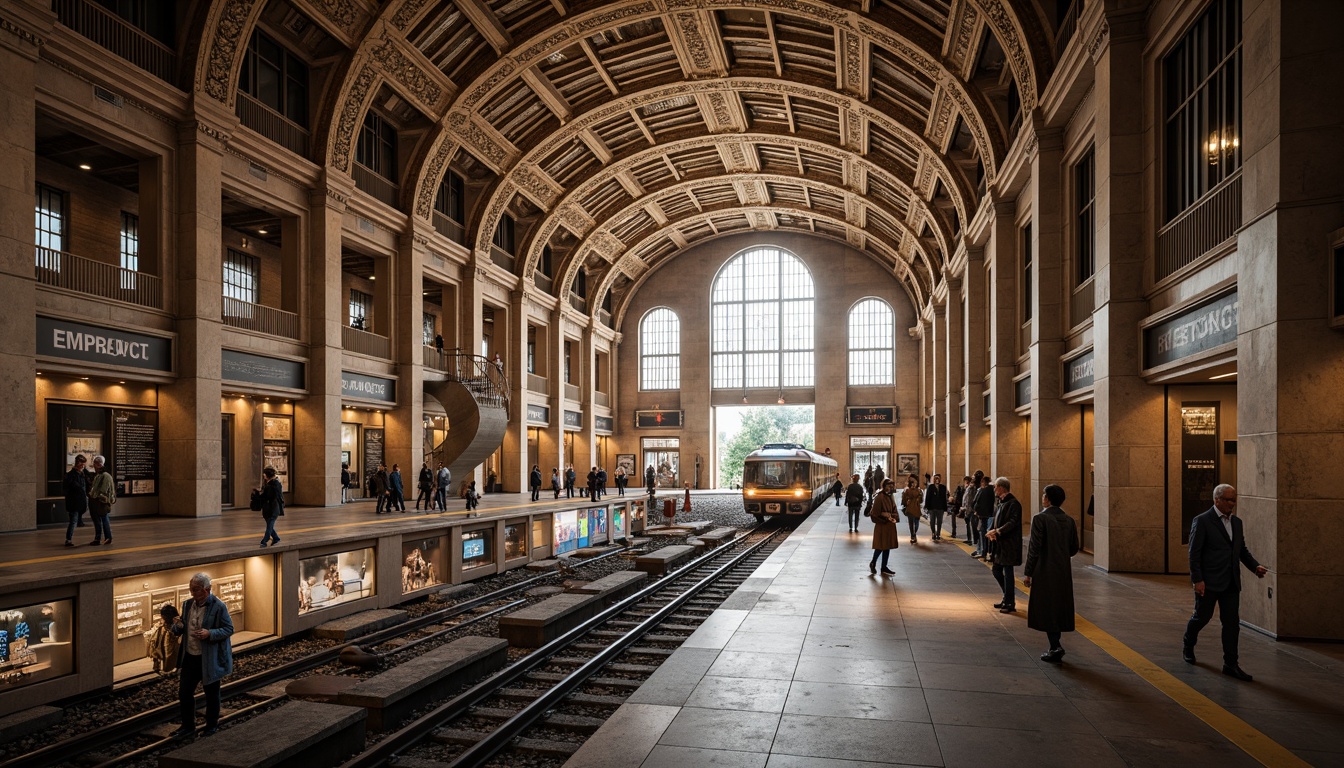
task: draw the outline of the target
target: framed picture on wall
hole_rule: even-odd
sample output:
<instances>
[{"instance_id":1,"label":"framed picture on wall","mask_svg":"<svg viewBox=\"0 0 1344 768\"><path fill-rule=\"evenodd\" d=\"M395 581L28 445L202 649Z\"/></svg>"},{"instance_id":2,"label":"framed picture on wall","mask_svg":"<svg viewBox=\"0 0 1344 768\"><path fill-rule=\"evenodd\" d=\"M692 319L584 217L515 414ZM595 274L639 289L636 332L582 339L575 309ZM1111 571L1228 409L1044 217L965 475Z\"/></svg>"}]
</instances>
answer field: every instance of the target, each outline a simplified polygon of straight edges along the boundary
<instances>
[{"instance_id":1,"label":"framed picture on wall","mask_svg":"<svg viewBox=\"0 0 1344 768\"><path fill-rule=\"evenodd\" d=\"M292 417L285 415L264 415L263 420L263 439L269 441L290 441L292 437Z\"/></svg>"},{"instance_id":2,"label":"framed picture on wall","mask_svg":"<svg viewBox=\"0 0 1344 768\"><path fill-rule=\"evenodd\" d=\"M912 474L918 477L920 468L919 454L897 454L896 470L893 474L898 477L904 477Z\"/></svg>"},{"instance_id":3,"label":"framed picture on wall","mask_svg":"<svg viewBox=\"0 0 1344 768\"><path fill-rule=\"evenodd\" d=\"M627 475L631 476L638 474L642 477L641 473L636 473L635 454L617 454L616 461L616 465L617 469L624 468Z\"/></svg>"}]
</instances>

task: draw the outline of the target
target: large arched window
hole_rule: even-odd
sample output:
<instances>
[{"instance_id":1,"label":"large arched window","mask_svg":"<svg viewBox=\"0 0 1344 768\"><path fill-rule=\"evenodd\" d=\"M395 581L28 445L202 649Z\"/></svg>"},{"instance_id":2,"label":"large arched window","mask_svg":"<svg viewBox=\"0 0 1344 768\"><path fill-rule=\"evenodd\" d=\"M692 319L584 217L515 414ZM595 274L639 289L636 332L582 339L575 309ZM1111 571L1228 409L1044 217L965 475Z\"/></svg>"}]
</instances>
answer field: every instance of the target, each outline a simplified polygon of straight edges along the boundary
<instances>
[{"instance_id":1,"label":"large arched window","mask_svg":"<svg viewBox=\"0 0 1344 768\"><path fill-rule=\"evenodd\" d=\"M746 251L734 257L721 269L713 284L711 293L712 387L723 389L805 387L814 385L814 295L812 278L803 263L791 253L775 247L761 247Z\"/></svg>"},{"instance_id":2,"label":"large arched window","mask_svg":"<svg viewBox=\"0 0 1344 768\"><path fill-rule=\"evenodd\" d=\"M680 388L680 327L678 315L664 306L649 311L642 320L640 326L641 390L675 390Z\"/></svg>"},{"instance_id":3,"label":"large arched window","mask_svg":"<svg viewBox=\"0 0 1344 768\"><path fill-rule=\"evenodd\" d=\"M849 361L848 381L851 386L874 385L891 385L893 381L894 321L892 308L884 301L874 298L867 298L858 302L851 308L848 321Z\"/></svg>"}]
</instances>

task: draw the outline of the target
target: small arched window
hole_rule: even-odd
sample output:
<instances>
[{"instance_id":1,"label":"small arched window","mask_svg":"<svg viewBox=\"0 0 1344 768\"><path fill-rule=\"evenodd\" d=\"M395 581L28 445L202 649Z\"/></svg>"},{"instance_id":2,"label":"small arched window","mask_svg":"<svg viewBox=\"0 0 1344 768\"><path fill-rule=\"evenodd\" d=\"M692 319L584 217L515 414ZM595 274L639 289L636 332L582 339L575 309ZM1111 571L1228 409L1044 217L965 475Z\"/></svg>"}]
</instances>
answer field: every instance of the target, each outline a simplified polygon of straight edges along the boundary
<instances>
[{"instance_id":1,"label":"small arched window","mask_svg":"<svg viewBox=\"0 0 1344 768\"><path fill-rule=\"evenodd\" d=\"M894 358L894 321L892 308L886 302L875 298L868 298L860 301L851 308L848 322L849 336L849 373L848 378L850 386L877 385L889 385L893 384Z\"/></svg>"},{"instance_id":2,"label":"small arched window","mask_svg":"<svg viewBox=\"0 0 1344 768\"><path fill-rule=\"evenodd\" d=\"M642 320L640 326L641 390L675 390L680 388L680 322L676 313L665 307L659 307L648 312Z\"/></svg>"}]
</instances>

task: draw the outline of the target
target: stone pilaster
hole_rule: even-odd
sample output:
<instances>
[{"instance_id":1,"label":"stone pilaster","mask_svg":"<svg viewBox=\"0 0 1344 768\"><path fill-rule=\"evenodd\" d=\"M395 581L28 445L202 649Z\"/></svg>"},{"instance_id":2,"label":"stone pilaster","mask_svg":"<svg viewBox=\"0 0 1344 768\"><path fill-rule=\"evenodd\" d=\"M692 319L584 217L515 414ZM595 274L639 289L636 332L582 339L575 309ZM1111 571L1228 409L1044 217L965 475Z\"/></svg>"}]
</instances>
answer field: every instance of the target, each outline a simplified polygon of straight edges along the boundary
<instances>
[{"instance_id":1,"label":"stone pilaster","mask_svg":"<svg viewBox=\"0 0 1344 768\"><path fill-rule=\"evenodd\" d=\"M988 302L988 278L983 249L973 248L968 251L967 265L964 274L963 346L966 395L968 406L968 418L965 436L965 466L963 474L973 475L976 470L991 473L991 457L990 431L984 420L983 396L988 369L986 351L989 347Z\"/></svg>"},{"instance_id":2,"label":"stone pilaster","mask_svg":"<svg viewBox=\"0 0 1344 768\"><path fill-rule=\"evenodd\" d=\"M947 452L946 446L952 425L955 420L955 412L949 414L948 408L946 351L947 315L946 301L940 302L935 299L931 321L927 324L928 334L924 343L931 364L930 392L933 408L933 433L930 448L930 461L921 474L926 473L931 475L935 472L946 473L945 457Z\"/></svg>"},{"instance_id":3,"label":"stone pilaster","mask_svg":"<svg viewBox=\"0 0 1344 768\"><path fill-rule=\"evenodd\" d=\"M1019 282L1016 276L1016 244L1019 236L1014 219L1014 205L1006 203L996 204L989 243L986 312L990 354L988 376L991 388L992 416L990 421L991 467L984 467L987 474L1007 477L1013 484L1020 499L1029 484L1030 462L1028 452L1029 424L1015 412L1017 359L1019 330L1017 296Z\"/></svg>"},{"instance_id":4,"label":"stone pilaster","mask_svg":"<svg viewBox=\"0 0 1344 768\"><path fill-rule=\"evenodd\" d=\"M1133 75L1143 68L1143 9L1104 14L1110 35L1102 37L1094 55L1095 85L1096 252L1094 329L1095 355L1095 565L1112 571L1162 572L1165 567L1166 529L1164 479L1154 468L1165 465L1164 406L1162 388L1148 385L1141 377L1142 359L1136 327L1148 313L1145 286L1148 221L1145 155L1146 132L1144 111L1133 107L1144 102L1144 80Z\"/></svg>"},{"instance_id":5,"label":"stone pilaster","mask_svg":"<svg viewBox=\"0 0 1344 768\"><path fill-rule=\"evenodd\" d=\"M1032 249L1032 331L1029 352L1033 374L1030 427L1031 463L1031 485L1018 494L1028 511L1037 508L1044 486L1059 484L1066 492L1065 508L1076 517L1086 506L1081 483L1081 415L1079 407L1065 404L1059 399L1063 393L1059 360L1065 349L1064 337L1068 330L1064 299L1072 287L1067 283L1069 272L1066 267L1069 250L1064 247L1062 215L1058 201L1066 199L1062 181L1064 160L1062 130L1046 130L1039 127L1035 130L1038 142L1029 183L1032 215L1032 243L1025 245Z\"/></svg>"},{"instance_id":6,"label":"stone pilaster","mask_svg":"<svg viewBox=\"0 0 1344 768\"><path fill-rule=\"evenodd\" d=\"M544 357L545 365L540 374L546 377L550 394L546 396L529 393L531 400L548 406L552 415L549 426L542 430L540 452L545 470L553 466L560 468L562 484L565 464L567 460L564 449L563 404L563 354L562 313L558 306L550 312L545 337L539 341L546 347L537 351Z\"/></svg>"},{"instance_id":7,"label":"stone pilaster","mask_svg":"<svg viewBox=\"0 0 1344 768\"><path fill-rule=\"evenodd\" d=\"M942 471L945 484L952 488L965 473L965 449L966 433L960 425L961 400L965 385L963 311L962 294L962 282L950 276L945 277L947 284L947 296L943 327L939 329L939 338L943 340L946 365L946 381L947 423L944 455L936 459L935 464ZM973 416L971 403L967 402L968 422Z\"/></svg>"},{"instance_id":8,"label":"stone pilaster","mask_svg":"<svg viewBox=\"0 0 1344 768\"><path fill-rule=\"evenodd\" d=\"M302 270L307 293L303 319L309 341L308 384L309 395L295 403L295 459L291 474L295 503L312 506L328 506L340 503L341 377L343 348L342 329L345 325L346 298L342 289L341 258L343 217L355 184L349 176L328 169L311 195L307 224L310 252ZM362 479L362 466L354 469Z\"/></svg>"},{"instance_id":9,"label":"stone pilaster","mask_svg":"<svg viewBox=\"0 0 1344 768\"><path fill-rule=\"evenodd\" d=\"M7 161L6 173L0 175L0 209L12 215L0 216L0 294L6 298L0 307L0 374L0 384L14 399L10 407L0 408L0 463L17 470L0 479L0 531L33 529L36 517L35 498L46 495L44 482L46 467L37 450L36 409L14 405L35 402L36 284L34 274L35 232L31 213L34 205L35 151L35 90L36 64L41 46L53 23L49 11L45 17L19 3L0 8L0 66L6 74L0 81L0 146Z\"/></svg>"},{"instance_id":10,"label":"stone pilaster","mask_svg":"<svg viewBox=\"0 0 1344 768\"><path fill-rule=\"evenodd\" d=\"M414 493L415 481L424 458L423 281L423 266L428 250L429 224L413 217L408 230L400 236L397 253L390 263L391 282L387 289L391 299L389 332L393 356L397 363L397 407L388 413L386 424L386 449L389 466L393 463L400 464L404 483L408 494Z\"/></svg>"},{"instance_id":11,"label":"stone pilaster","mask_svg":"<svg viewBox=\"0 0 1344 768\"><path fill-rule=\"evenodd\" d=\"M238 119L207 98L196 103L196 115L181 128L178 152L178 200L176 224L176 298L178 322L178 379L160 390L160 497L169 501L161 505L160 514L201 518L221 514L221 435L220 426L222 318L222 155L230 134ZM242 473L259 472L259 468L243 468Z\"/></svg>"},{"instance_id":12,"label":"stone pilaster","mask_svg":"<svg viewBox=\"0 0 1344 768\"><path fill-rule=\"evenodd\" d=\"M1239 233L1238 446L1239 515L1244 519L1248 549L1273 572L1264 580L1243 576L1242 619L1280 637L1344 639L1344 617L1338 610L1322 610L1344 590L1344 565L1335 548L1344 531L1344 492L1341 488L1338 456L1344 451L1344 401L1339 396L1344 335L1328 325L1329 234L1344 225L1344 206L1339 195L1339 177L1344 168L1339 139L1344 123L1344 109L1337 100L1322 97L1344 77L1344 50L1339 46L1337 31L1344 22L1344 8L1336 4L1266 0L1245 6L1244 113L1257 118L1246 122L1241 144L1243 155L1243 230Z\"/></svg>"}]
</instances>

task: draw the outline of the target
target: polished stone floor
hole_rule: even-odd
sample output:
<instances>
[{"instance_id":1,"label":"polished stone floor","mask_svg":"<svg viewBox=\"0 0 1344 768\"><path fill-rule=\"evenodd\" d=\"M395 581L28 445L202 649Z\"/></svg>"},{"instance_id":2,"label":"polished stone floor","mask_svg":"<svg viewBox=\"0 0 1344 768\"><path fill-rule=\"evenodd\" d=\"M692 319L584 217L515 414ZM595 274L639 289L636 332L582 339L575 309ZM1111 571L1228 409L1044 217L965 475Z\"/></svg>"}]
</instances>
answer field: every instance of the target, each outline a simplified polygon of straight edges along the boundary
<instances>
[{"instance_id":1,"label":"polished stone floor","mask_svg":"<svg viewBox=\"0 0 1344 768\"><path fill-rule=\"evenodd\" d=\"M925 535L912 547L906 535L892 557L893 578L869 575L871 524L861 534L849 534L842 508L824 505L718 610L568 763L567 768L688 768L693 766L858 768L881 765L984 766L1205 766L1235 768L1262 764L1344 766L1344 655L1337 645L1276 642L1247 628L1241 631L1241 663L1256 679L1247 684L1222 675L1217 620L1202 633L1197 667L1180 660L1180 639L1192 602L1185 576L1108 575L1091 567L1091 558L1081 554L1073 561L1078 614L1097 629L1063 636L1068 655L1060 667L1042 663L1045 636L1026 627L1026 597L1019 593L1017 614L1003 615L991 607L1001 596L988 568L948 536L936 545ZM1241 745L1260 744L1259 762ZM1132 661L1126 667L1111 651Z\"/></svg>"}]
</instances>

